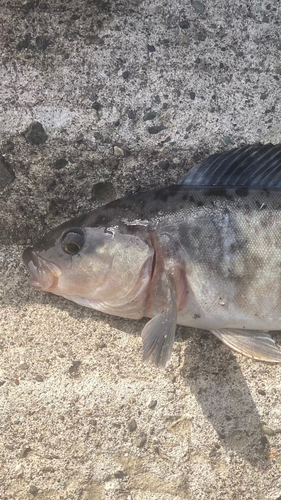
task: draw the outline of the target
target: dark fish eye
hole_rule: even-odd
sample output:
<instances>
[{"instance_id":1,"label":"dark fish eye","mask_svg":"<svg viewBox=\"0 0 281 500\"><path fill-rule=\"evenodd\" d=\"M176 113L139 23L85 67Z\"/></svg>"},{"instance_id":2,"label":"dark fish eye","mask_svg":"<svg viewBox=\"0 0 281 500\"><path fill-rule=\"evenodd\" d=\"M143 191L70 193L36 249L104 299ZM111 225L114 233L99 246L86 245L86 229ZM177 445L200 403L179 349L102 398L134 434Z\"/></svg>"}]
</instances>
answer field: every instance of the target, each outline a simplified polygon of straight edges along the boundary
<instances>
[{"instance_id":1,"label":"dark fish eye","mask_svg":"<svg viewBox=\"0 0 281 500\"><path fill-rule=\"evenodd\" d=\"M67 254L74 255L78 254L79 252L82 248L85 240L84 235L82 231L78 229L72 229L65 233L62 239L62 243L61 244L63 251L67 253Z\"/></svg>"}]
</instances>

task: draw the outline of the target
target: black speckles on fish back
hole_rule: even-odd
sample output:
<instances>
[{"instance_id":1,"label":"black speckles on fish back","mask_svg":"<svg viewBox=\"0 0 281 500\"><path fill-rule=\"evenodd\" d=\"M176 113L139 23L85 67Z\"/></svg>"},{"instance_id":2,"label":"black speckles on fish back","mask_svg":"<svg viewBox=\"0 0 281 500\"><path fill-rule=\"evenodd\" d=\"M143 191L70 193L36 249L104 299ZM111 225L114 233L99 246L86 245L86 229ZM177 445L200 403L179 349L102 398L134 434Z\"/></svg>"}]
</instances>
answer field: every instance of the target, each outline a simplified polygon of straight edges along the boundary
<instances>
[{"instance_id":1,"label":"black speckles on fish back","mask_svg":"<svg viewBox=\"0 0 281 500\"><path fill-rule=\"evenodd\" d=\"M248 187L244 186L240 187L239 187L235 189L235 194L238 196L244 197L248 195L249 191Z\"/></svg>"},{"instance_id":2,"label":"black speckles on fish back","mask_svg":"<svg viewBox=\"0 0 281 500\"><path fill-rule=\"evenodd\" d=\"M250 217L254 211L280 211L280 189L242 188L235 187L231 188L217 186L203 187L197 186L175 185L176 186L165 187L155 191L141 192L113 202L90 213L83 217L83 226L118 226L121 220L130 226L132 222L135 226L138 221L142 225L148 226L153 229L160 224L171 223L175 229L182 222L188 220L191 214L202 214L206 217L214 218L217 212L239 211L242 217Z\"/></svg>"},{"instance_id":3,"label":"black speckles on fish back","mask_svg":"<svg viewBox=\"0 0 281 500\"><path fill-rule=\"evenodd\" d=\"M204 194L204 195L208 197L208 196L226 198L224 199L232 200L233 198L233 189L230 190L224 187L219 186L217 187L211 187L207 189L205 189Z\"/></svg>"}]
</instances>

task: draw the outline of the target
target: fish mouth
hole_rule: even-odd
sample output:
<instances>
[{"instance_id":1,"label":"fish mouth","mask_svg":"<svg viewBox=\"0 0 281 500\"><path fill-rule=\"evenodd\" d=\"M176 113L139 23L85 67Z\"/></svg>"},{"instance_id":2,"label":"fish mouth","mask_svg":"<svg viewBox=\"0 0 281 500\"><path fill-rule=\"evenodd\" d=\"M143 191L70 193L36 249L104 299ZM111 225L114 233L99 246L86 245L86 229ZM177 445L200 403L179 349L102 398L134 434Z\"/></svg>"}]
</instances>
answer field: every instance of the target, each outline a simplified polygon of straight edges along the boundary
<instances>
[{"instance_id":1,"label":"fish mouth","mask_svg":"<svg viewBox=\"0 0 281 500\"><path fill-rule=\"evenodd\" d=\"M54 264L44 259L40 256L29 246L23 253L23 261L28 270L30 274L29 281L30 285L37 289L47 291L57 286L58 279L61 274L61 270Z\"/></svg>"}]
</instances>

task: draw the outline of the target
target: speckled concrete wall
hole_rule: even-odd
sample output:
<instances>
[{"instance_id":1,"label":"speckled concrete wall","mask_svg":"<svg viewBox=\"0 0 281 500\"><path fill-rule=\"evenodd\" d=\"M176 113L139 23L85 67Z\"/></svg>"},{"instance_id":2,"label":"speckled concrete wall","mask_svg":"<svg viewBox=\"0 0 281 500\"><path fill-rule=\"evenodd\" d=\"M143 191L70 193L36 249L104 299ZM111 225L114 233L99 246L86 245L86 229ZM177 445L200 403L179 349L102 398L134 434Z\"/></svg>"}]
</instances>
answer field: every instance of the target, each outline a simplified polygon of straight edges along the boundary
<instances>
[{"instance_id":1,"label":"speckled concrete wall","mask_svg":"<svg viewBox=\"0 0 281 500\"><path fill-rule=\"evenodd\" d=\"M1 45L0 114L0 329L1 333L0 390L0 498L4 500L219 500L280 500L281 496L281 428L280 367L264 365L235 355L209 334L180 327L172 359L165 372L141 365L141 330L144 323L114 318L81 308L64 300L30 289L21 260L21 249L58 223L129 192L174 182L195 163L210 153L253 142L280 142L281 22L279 1L159 0L56 0L10 1L0 0Z\"/></svg>"}]
</instances>

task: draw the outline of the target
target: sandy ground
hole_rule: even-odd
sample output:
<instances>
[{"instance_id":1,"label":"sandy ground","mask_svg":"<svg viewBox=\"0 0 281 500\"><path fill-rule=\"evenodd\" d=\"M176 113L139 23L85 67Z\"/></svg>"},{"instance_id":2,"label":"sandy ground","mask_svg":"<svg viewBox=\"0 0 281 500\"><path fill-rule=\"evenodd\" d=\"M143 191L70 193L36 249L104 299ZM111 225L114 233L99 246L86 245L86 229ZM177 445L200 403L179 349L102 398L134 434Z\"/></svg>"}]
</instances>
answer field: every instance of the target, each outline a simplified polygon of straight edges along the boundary
<instances>
[{"instance_id":1,"label":"sandy ground","mask_svg":"<svg viewBox=\"0 0 281 500\"><path fill-rule=\"evenodd\" d=\"M30 289L21 259L22 250L50 228L71 217L132 191L171 183L202 158L213 152L252 142L281 142L280 113L281 44L280 35L280 9L278 1L212 1L152 0L0 1L1 84L0 89L0 246L0 498L4 500L216 500L281 500L281 367L258 363L234 354L209 333L179 327L172 359L165 371L141 365L141 332L144 322L115 318L82 308L68 301Z\"/></svg>"}]
</instances>

